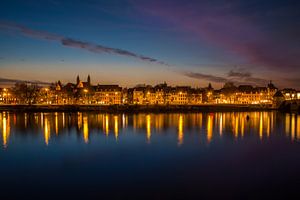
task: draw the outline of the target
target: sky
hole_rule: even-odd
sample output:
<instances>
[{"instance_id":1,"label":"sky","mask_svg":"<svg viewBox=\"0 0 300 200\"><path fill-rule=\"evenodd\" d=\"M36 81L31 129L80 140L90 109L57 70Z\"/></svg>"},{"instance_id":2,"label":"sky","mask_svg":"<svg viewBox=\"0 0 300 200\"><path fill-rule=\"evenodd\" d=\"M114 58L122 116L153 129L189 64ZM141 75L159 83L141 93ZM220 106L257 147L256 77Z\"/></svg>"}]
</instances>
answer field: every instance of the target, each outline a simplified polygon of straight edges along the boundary
<instances>
[{"instance_id":1,"label":"sky","mask_svg":"<svg viewBox=\"0 0 300 200\"><path fill-rule=\"evenodd\" d=\"M54 82L61 79L62 83L75 82L77 74L84 80L90 74L93 84L118 84L124 87L130 87L140 84L148 84L155 85L165 81L170 85L190 85L194 87L205 87L210 83L216 88L222 87L225 82L233 82L237 85L244 84L250 84L258 86L265 86L271 80L278 88L293 88L300 89L300 0L294 0L143 0L7 0L1 0L0 5L0 86L11 84L18 80L25 80L43 82Z\"/></svg>"}]
</instances>

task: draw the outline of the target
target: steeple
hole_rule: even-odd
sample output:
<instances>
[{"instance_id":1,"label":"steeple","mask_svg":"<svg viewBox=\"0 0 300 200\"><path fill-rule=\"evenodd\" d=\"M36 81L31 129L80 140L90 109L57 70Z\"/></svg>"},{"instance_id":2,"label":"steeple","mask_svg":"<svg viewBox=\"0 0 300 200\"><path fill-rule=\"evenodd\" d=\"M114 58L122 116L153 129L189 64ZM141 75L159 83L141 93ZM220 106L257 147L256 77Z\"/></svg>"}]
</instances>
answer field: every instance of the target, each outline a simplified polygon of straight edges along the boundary
<instances>
[{"instance_id":1,"label":"steeple","mask_svg":"<svg viewBox=\"0 0 300 200\"><path fill-rule=\"evenodd\" d=\"M89 86L91 86L91 80L90 75L88 75L87 80L88 87Z\"/></svg>"},{"instance_id":2,"label":"steeple","mask_svg":"<svg viewBox=\"0 0 300 200\"><path fill-rule=\"evenodd\" d=\"M78 74L76 81L77 85L80 83L80 79Z\"/></svg>"},{"instance_id":3,"label":"steeple","mask_svg":"<svg viewBox=\"0 0 300 200\"><path fill-rule=\"evenodd\" d=\"M213 89L211 83L209 83L208 86L208 90L209 90Z\"/></svg>"}]
</instances>

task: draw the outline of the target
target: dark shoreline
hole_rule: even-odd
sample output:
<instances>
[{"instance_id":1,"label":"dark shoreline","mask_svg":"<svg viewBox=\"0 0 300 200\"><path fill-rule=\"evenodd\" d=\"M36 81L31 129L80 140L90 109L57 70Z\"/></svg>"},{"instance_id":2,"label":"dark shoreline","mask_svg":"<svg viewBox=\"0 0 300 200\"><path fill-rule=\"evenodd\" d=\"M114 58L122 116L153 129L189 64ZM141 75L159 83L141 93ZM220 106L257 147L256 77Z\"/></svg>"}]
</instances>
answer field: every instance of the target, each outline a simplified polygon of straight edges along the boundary
<instances>
[{"instance_id":1,"label":"dark shoreline","mask_svg":"<svg viewBox=\"0 0 300 200\"><path fill-rule=\"evenodd\" d=\"M113 113L171 113L182 112L180 113L199 112L227 112L236 111L240 112L253 111L273 111L279 109L268 107L264 107L260 105L241 105L223 104L213 105L205 104L200 105L0 105L0 111L25 112L90 112Z\"/></svg>"}]
</instances>

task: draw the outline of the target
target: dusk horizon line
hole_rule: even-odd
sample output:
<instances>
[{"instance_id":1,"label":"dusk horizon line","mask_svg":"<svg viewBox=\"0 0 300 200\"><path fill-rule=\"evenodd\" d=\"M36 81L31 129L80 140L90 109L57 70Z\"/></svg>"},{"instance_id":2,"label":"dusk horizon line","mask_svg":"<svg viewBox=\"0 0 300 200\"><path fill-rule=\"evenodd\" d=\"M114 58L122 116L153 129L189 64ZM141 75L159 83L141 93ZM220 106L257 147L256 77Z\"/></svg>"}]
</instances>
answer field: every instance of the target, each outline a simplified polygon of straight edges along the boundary
<instances>
[{"instance_id":1,"label":"dusk horizon line","mask_svg":"<svg viewBox=\"0 0 300 200\"><path fill-rule=\"evenodd\" d=\"M49 87L58 83L60 81L62 85L66 85L69 83L76 84L76 78L74 79L75 81L64 81L58 80L51 82L36 80L35 80L13 79L0 77L0 88L12 88L18 83L35 84L42 87L43 86ZM120 86L124 88L130 88L141 87L154 86L162 84L166 84L173 87L184 87L205 88L208 86L203 86L197 85L199 86L193 86L190 84L169 84L165 81L161 81L154 84L146 83L147 82L141 83L137 83L133 85L126 85L126 86L116 83L102 83L98 81L95 83L95 81L90 81L94 83L91 83L91 86L104 85L116 85ZM228 80L227 81L221 82L223 85L219 88L222 89L226 83L231 83L235 86L252 85L250 86L259 87L264 87L264 86L274 82L273 80L269 80L269 82L264 85L262 84L241 83ZM208 80L207 85L213 85L213 81L209 82ZM292 87L282 87L282 89L292 88ZM293 89L300 90L297 88L293 88ZM80 81L84 82L86 81L82 81L80 78ZM78 74L77 77L79 76Z\"/></svg>"}]
</instances>

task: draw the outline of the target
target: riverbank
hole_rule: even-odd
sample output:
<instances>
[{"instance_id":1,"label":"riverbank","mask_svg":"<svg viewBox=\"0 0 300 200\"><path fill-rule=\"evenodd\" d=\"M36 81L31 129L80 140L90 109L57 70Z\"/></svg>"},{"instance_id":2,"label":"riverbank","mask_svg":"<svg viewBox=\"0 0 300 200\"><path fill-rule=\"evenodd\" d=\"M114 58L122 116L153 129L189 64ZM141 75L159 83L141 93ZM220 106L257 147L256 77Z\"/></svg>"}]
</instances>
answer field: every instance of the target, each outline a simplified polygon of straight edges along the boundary
<instances>
[{"instance_id":1,"label":"riverbank","mask_svg":"<svg viewBox=\"0 0 300 200\"><path fill-rule=\"evenodd\" d=\"M184 113L189 112L215 112L246 111L265 111L276 110L276 109L269 107L258 105L247 105L225 104L203 104L201 105L0 105L0 111L28 112L79 112L93 112L116 113L157 113L180 112Z\"/></svg>"}]
</instances>

